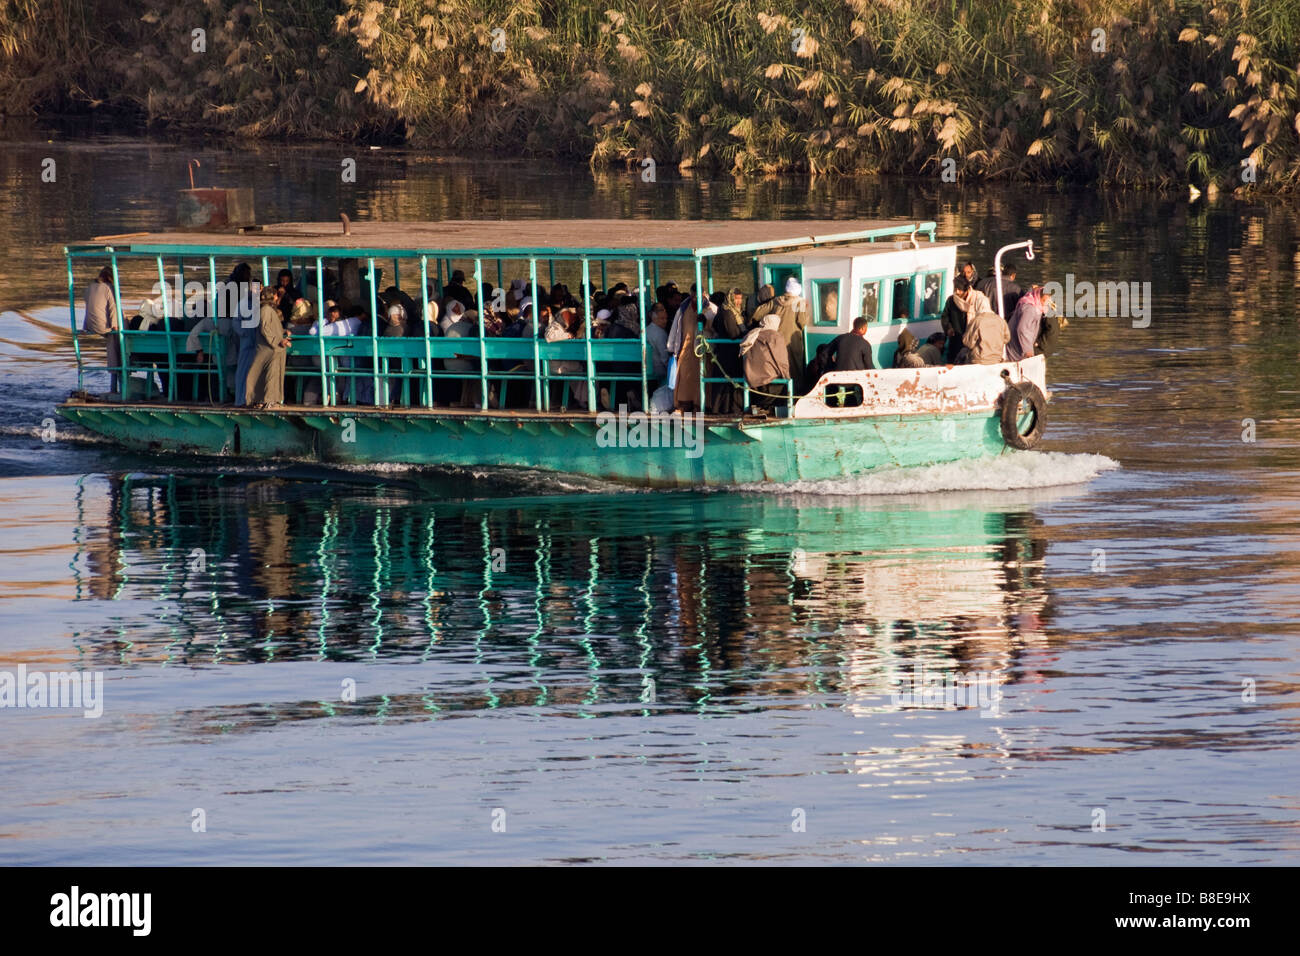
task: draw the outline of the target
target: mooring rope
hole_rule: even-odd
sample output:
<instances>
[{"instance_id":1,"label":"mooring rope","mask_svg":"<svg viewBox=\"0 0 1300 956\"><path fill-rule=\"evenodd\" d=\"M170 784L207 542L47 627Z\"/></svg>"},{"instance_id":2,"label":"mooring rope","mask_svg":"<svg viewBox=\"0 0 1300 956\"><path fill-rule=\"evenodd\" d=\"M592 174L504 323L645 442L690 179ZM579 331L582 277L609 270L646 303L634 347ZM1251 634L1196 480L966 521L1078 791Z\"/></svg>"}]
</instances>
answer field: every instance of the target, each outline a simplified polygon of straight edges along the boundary
<instances>
[{"instance_id":1,"label":"mooring rope","mask_svg":"<svg viewBox=\"0 0 1300 956\"><path fill-rule=\"evenodd\" d=\"M718 371L734 388L748 388L749 393L766 397L791 401L798 397L793 394L793 381L790 382L790 393L776 393L766 392L748 385L748 382L738 382L727 374L711 345L703 335L697 335L693 351L696 357L702 359L707 355L713 359Z\"/></svg>"}]
</instances>

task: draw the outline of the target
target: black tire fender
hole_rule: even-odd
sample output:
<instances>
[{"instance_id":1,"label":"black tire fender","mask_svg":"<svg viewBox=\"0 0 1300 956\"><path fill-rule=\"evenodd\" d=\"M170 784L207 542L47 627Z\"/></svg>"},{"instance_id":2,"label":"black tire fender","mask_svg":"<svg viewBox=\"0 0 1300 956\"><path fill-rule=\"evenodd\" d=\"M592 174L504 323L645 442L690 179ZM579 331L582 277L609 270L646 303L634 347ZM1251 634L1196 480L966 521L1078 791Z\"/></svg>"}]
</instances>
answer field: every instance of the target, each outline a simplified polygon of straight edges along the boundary
<instances>
[{"instance_id":1,"label":"black tire fender","mask_svg":"<svg viewBox=\"0 0 1300 956\"><path fill-rule=\"evenodd\" d=\"M1029 380L1018 383L1009 383L1002 396L1000 416L1002 435L1006 444L1016 449L1027 450L1034 448L1041 440L1045 427L1046 398L1041 390ZM1019 410L1022 402L1027 402L1030 406L1033 418L1028 431L1021 433L1018 422Z\"/></svg>"}]
</instances>

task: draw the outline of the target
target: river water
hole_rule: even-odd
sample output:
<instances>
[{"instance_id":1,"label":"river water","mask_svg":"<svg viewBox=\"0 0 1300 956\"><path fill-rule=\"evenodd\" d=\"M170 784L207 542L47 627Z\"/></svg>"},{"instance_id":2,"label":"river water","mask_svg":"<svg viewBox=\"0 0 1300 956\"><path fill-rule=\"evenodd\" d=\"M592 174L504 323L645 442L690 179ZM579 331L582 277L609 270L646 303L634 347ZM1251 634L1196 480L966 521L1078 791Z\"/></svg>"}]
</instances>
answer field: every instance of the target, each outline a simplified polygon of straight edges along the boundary
<instances>
[{"instance_id":1,"label":"river water","mask_svg":"<svg viewBox=\"0 0 1300 956\"><path fill-rule=\"evenodd\" d=\"M462 162L389 150L360 153L357 184L339 184L339 146L184 151L164 143L7 130L0 157L0 672L73 670L103 676L102 713L0 708L0 863L681 863L1276 864L1300 862L1296 759L1300 634L1300 389L1297 385L1297 216L1282 204L902 181L707 182L513 162ZM1032 236L1038 253L1030 278L1151 282L1150 319L1075 317L1048 371L1053 400L1042 450L998 459L760 491L637 493L567 478L382 469L325 472L137 457L47 420L74 385L62 243L168 224L190 155L202 159L201 181L253 186L260 220L493 218L918 218L938 221L940 238L964 240L982 270L996 245Z\"/></svg>"}]
</instances>

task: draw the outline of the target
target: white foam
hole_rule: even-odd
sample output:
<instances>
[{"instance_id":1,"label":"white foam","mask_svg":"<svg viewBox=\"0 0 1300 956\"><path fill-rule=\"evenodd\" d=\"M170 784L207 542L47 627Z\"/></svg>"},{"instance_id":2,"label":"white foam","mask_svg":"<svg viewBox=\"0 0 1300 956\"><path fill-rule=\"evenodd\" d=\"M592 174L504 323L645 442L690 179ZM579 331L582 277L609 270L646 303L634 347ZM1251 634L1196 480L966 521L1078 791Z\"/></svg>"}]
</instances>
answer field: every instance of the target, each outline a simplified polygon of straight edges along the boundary
<instances>
[{"instance_id":1,"label":"white foam","mask_svg":"<svg viewBox=\"0 0 1300 956\"><path fill-rule=\"evenodd\" d=\"M779 486L782 491L818 495L908 495L945 491L1033 489L1082 484L1105 472L1121 468L1119 463L1103 455L1024 451L1009 451L998 456L926 466L881 468L866 474L829 480L796 482ZM743 485L740 489L772 492L772 485Z\"/></svg>"}]
</instances>

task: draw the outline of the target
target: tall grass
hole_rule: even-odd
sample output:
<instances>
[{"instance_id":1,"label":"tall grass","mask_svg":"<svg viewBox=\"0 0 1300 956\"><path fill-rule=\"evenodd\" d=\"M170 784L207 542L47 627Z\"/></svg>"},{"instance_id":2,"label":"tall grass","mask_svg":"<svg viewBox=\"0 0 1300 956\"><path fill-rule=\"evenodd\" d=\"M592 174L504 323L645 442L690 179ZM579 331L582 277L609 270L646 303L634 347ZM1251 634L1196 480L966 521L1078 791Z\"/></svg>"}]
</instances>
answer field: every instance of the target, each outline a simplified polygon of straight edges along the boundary
<instances>
[{"instance_id":1,"label":"tall grass","mask_svg":"<svg viewBox=\"0 0 1300 956\"><path fill-rule=\"evenodd\" d=\"M603 166L643 159L747 176L803 171L821 175L883 170L951 177L1300 191L1300 0L979 0L643 0L589 4L554 0L183 0L172 6L135 3L116 29L79 34L72 14L62 17L68 41L94 64L83 79L60 74L46 87L15 86L16 67L0 67L0 92L36 103L82 98L137 110L151 122L201 126L255 136L401 137L415 145L474 152L575 157ZM0 49L31 36L34 0L4 0ZM54 0L55 7L101 24L128 0ZM208 29L208 53L190 52L189 30Z\"/></svg>"}]
</instances>

